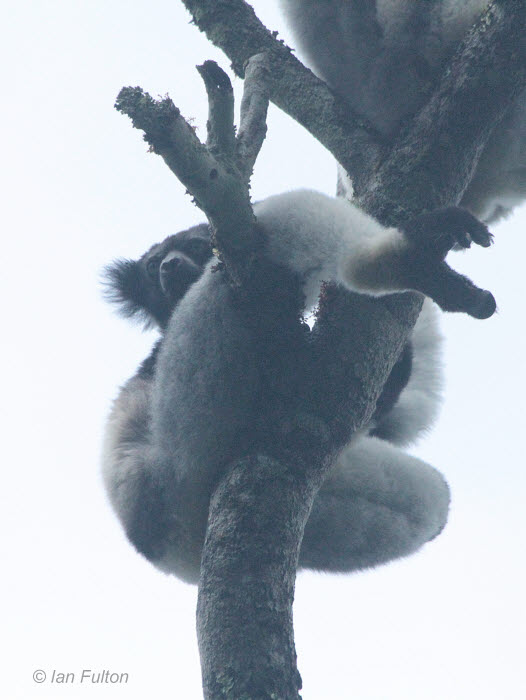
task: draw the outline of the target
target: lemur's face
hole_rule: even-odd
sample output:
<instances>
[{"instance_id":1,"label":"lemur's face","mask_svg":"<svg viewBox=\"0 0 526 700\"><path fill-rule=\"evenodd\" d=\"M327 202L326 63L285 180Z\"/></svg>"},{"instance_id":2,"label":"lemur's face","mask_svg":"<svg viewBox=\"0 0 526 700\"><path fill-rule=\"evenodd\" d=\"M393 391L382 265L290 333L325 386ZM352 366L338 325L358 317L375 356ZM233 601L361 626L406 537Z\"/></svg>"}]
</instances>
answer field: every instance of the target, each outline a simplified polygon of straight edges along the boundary
<instances>
[{"instance_id":1,"label":"lemur's face","mask_svg":"<svg viewBox=\"0 0 526 700\"><path fill-rule=\"evenodd\" d=\"M194 282L199 278L212 254L208 226L200 225L168 237L162 242L153 246L138 261L126 260L118 260L106 269L106 275L110 300L120 305L121 314L129 317L140 316L148 326L154 321L163 329L166 325L175 306Z\"/></svg>"},{"instance_id":2,"label":"lemur's face","mask_svg":"<svg viewBox=\"0 0 526 700\"><path fill-rule=\"evenodd\" d=\"M138 262L144 269L148 282L144 283L152 285L152 296L164 297L172 310L177 302L182 298L190 286L199 278L202 273L204 266L211 257L210 235L207 227L199 226L168 237L162 243L154 245Z\"/></svg>"}]
</instances>

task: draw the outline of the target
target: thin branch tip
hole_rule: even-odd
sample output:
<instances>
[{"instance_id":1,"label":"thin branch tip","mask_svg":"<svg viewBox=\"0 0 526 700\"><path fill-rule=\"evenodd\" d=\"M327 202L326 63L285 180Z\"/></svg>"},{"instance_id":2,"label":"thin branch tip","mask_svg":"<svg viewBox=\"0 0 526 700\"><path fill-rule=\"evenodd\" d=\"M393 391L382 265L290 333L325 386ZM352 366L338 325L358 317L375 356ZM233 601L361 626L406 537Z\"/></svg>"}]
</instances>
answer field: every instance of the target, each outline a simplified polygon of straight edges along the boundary
<instances>
[{"instance_id":1,"label":"thin branch tip","mask_svg":"<svg viewBox=\"0 0 526 700\"><path fill-rule=\"evenodd\" d=\"M245 78L243 95L240 112L240 126L237 141L238 166L243 173L247 182L250 180L255 162L258 156L267 133L267 116L270 97L270 83L272 76L269 52L262 52L251 57L247 62L245 68Z\"/></svg>"},{"instance_id":2,"label":"thin branch tip","mask_svg":"<svg viewBox=\"0 0 526 700\"><path fill-rule=\"evenodd\" d=\"M234 105L234 96L232 84L228 75L215 61L207 60L202 65L198 65L197 69L205 85L208 98L209 110L207 124L207 146L215 156L230 158L234 152L235 144Z\"/></svg>"},{"instance_id":3,"label":"thin branch tip","mask_svg":"<svg viewBox=\"0 0 526 700\"><path fill-rule=\"evenodd\" d=\"M205 83L205 87L208 84L214 84L217 89L226 90L232 90L232 83L227 73L220 67L218 63L212 60L207 60L202 64L195 66Z\"/></svg>"},{"instance_id":4,"label":"thin branch tip","mask_svg":"<svg viewBox=\"0 0 526 700\"><path fill-rule=\"evenodd\" d=\"M168 133L173 124L179 119L183 119L179 110L168 95L157 101L140 87L125 87L120 90L115 103L115 109L131 119L133 127L144 131L144 139L149 145L152 151L160 154L167 146ZM188 128L195 131L191 125L187 124Z\"/></svg>"}]
</instances>

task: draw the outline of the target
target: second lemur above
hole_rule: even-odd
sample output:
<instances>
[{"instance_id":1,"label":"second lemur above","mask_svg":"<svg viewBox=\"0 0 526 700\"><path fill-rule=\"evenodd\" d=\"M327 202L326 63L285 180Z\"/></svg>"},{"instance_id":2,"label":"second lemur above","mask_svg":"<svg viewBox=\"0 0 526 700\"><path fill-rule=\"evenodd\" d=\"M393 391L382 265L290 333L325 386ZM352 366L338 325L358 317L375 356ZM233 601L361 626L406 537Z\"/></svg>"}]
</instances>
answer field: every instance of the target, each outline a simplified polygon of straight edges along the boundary
<instances>
[{"instance_id":1,"label":"second lemur above","mask_svg":"<svg viewBox=\"0 0 526 700\"><path fill-rule=\"evenodd\" d=\"M388 140L392 140L426 102L462 40L489 4L491 0L279 0L297 43L298 49L309 67L349 104L355 113L364 117ZM480 158L471 181L460 203L486 222L496 221L509 213L526 198L526 91L522 91L509 107L503 119L496 125Z\"/></svg>"}]
</instances>

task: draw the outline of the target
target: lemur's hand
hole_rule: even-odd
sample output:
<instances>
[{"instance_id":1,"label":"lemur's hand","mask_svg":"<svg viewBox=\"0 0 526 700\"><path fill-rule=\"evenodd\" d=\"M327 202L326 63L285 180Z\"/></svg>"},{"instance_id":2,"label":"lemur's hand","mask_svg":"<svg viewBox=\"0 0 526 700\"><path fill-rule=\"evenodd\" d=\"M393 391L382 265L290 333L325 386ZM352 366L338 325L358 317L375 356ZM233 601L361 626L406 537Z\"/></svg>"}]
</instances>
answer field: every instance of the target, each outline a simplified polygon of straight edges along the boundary
<instances>
[{"instance_id":1,"label":"lemur's hand","mask_svg":"<svg viewBox=\"0 0 526 700\"><path fill-rule=\"evenodd\" d=\"M427 257L434 257L437 262L443 260L452 248L469 248L473 242L484 247L489 247L493 241L493 237L486 226L465 209L451 206L424 213L404 224L401 228L411 245L423 255Z\"/></svg>"},{"instance_id":2,"label":"lemur's hand","mask_svg":"<svg viewBox=\"0 0 526 700\"><path fill-rule=\"evenodd\" d=\"M494 239L484 224L466 210L456 207L448 207L423 214L398 227L407 237L408 248L405 254L405 271L409 286L422 292L437 302L441 308L447 311L463 311L476 318L483 319L492 316L496 309L496 303L492 294L475 286L470 280L451 269L444 260L450 249L469 248L473 242L484 247L489 247Z\"/></svg>"}]
</instances>

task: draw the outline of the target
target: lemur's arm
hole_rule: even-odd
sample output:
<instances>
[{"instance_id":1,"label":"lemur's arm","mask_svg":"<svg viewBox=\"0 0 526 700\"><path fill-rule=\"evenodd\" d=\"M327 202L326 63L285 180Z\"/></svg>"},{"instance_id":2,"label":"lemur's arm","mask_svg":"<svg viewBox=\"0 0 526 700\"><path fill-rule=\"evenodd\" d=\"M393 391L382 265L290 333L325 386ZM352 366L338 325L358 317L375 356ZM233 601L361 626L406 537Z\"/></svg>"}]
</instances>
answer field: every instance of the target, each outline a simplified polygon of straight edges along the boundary
<instances>
[{"instance_id":1,"label":"lemur's arm","mask_svg":"<svg viewBox=\"0 0 526 700\"><path fill-rule=\"evenodd\" d=\"M432 299L445 311L464 312L476 318L483 319L490 317L497 307L492 294L477 287L466 277L454 271L444 260L451 249L468 249L472 243L488 248L492 242L492 236L486 227L466 210L456 207L447 207L422 214L400 226L403 237L397 239L396 234L376 248L372 245L369 258L365 255L358 260L350 260L349 274L363 281L364 287L368 284L383 286L389 279L393 287L412 289L421 292Z\"/></svg>"},{"instance_id":2,"label":"lemur's arm","mask_svg":"<svg viewBox=\"0 0 526 700\"><path fill-rule=\"evenodd\" d=\"M307 190L299 190L267 198L255 206L255 213L268 239L268 255L273 261L288 266L302 277L308 307L316 303L321 281L337 281L352 291L378 296L403 291L415 290L429 296L445 311L462 311L482 320L494 314L496 304L492 294L475 286L471 281L451 269L444 260L452 248L467 248L473 243L486 247L491 244L492 237L486 226L465 210L453 206L422 214L396 228L386 228L349 202Z\"/></svg>"}]
</instances>

